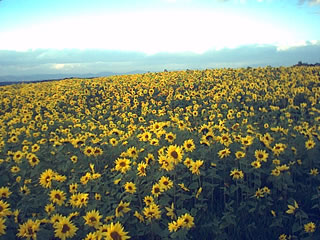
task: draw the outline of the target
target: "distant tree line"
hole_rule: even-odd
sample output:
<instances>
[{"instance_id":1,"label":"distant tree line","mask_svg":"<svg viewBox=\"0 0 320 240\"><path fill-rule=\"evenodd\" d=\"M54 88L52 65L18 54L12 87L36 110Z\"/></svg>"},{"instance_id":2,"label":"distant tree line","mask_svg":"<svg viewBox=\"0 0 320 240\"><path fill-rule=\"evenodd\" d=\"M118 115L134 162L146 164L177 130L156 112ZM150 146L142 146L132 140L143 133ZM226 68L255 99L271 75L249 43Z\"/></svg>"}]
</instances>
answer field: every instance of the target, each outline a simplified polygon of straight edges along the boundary
<instances>
[{"instance_id":1,"label":"distant tree line","mask_svg":"<svg viewBox=\"0 0 320 240\"><path fill-rule=\"evenodd\" d=\"M292 66L311 66L309 67L316 66L320 66L320 63L311 64L305 63L304 63L301 61L300 61L296 64Z\"/></svg>"}]
</instances>

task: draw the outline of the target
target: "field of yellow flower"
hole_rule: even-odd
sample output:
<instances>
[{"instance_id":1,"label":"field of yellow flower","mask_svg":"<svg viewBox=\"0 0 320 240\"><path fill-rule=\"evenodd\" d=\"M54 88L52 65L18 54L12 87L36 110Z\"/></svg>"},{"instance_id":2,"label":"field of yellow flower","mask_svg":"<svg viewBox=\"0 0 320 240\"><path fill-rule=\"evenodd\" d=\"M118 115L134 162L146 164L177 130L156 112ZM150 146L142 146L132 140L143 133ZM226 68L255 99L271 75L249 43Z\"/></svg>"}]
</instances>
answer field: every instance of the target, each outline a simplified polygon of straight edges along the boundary
<instances>
[{"instance_id":1,"label":"field of yellow flower","mask_svg":"<svg viewBox=\"0 0 320 240\"><path fill-rule=\"evenodd\" d=\"M106 239L111 240L144 239L320 239L320 233L320 102L320 67L266 67L260 68L193 70L104 77L93 79L73 79L27 84L19 84L0 87L0 239Z\"/></svg>"}]
</instances>

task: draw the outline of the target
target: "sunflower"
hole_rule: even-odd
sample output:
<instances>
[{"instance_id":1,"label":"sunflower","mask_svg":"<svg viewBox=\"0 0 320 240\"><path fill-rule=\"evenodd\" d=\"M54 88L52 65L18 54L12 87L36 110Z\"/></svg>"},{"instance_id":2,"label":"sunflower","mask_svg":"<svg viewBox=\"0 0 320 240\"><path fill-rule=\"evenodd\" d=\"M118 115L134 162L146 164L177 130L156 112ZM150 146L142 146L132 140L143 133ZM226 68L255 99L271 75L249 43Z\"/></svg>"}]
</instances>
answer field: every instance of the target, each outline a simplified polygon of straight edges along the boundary
<instances>
[{"instance_id":1,"label":"sunflower","mask_svg":"<svg viewBox=\"0 0 320 240\"><path fill-rule=\"evenodd\" d=\"M163 192L164 191L171 189L173 186L173 181L168 178L169 177L162 176L159 181L160 188Z\"/></svg>"},{"instance_id":2,"label":"sunflower","mask_svg":"<svg viewBox=\"0 0 320 240\"><path fill-rule=\"evenodd\" d=\"M183 153L182 148L176 145L170 145L167 150L167 156L168 158L173 160L174 164L176 165L180 162L182 161Z\"/></svg>"},{"instance_id":3,"label":"sunflower","mask_svg":"<svg viewBox=\"0 0 320 240\"><path fill-rule=\"evenodd\" d=\"M218 152L218 157L219 155L220 159L224 158L230 155L230 153L231 153L229 148L225 148L223 149Z\"/></svg>"},{"instance_id":4,"label":"sunflower","mask_svg":"<svg viewBox=\"0 0 320 240\"><path fill-rule=\"evenodd\" d=\"M0 217L3 217L11 215L10 206L10 204L2 200L0 200Z\"/></svg>"},{"instance_id":5,"label":"sunflower","mask_svg":"<svg viewBox=\"0 0 320 240\"><path fill-rule=\"evenodd\" d=\"M150 195L148 195L144 197L144 200L143 200L147 207L148 206L151 204L154 203L154 198Z\"/></svg>"},{"instance_id":6,"label":"sunflower","mask_svg":"<svg viewBox=\"0 0 320 240\"><path fill-rule=\"evenodd\" d=\"M197 161L192 161L191 163L190 170L192 173L193 174L199 175L200 173L200 172L199 168L203 165L204 161L202 160L195 160Z\"/></svg>"},{"instance_id":7,"label":"sunflower","mask_svg":"<svg viewBox=\"0 0 320 240\"><path fill-rule=\"evenodd\" d=\"M125 240L130 238L130 236L128 236L128 232L125 232L123 226L118 222L116 223L110 223L108 226L106 234L106 239L109 240Z\"/></svg>"},{"instance_id":8,"label":"sunflower","mask_svg":"<svg viewBox=\"0 0 320 240\"><path fill-rule=\"evenodd\" d=\"M151 193L156 197L158 197L163 191L163 189L161 188L159 183L155 183L152 187L152 189Z\"/></svg>"},{"instance_id":9,"label":"sunflower","mask_svg":"<svg viewBox=\"0 0 320 240\"><path fill-rule=\"evenodd\" d=\"M241 179L244 178L244 175L242 170L235 169L230 172L230 176L235 180Z\"/></svg>"},{"instance_id":10,"label":"sunflower","mask_svg":"<svg viewBox=\"0 0 320 240\"><path fill-rule=\"evenodd\" d=\"M40 150L40 146L38 144L34 144L33 146L32 144L31 150L32 152L36 152Z\"/></svg>"},{"instance_id":11,"label":"sunflower","mask_svg":"<svg viewBox=\"0 0 320 240\"><path fill-rule=\"evenodd\" d=\"M182 190L187 191L185 192L191 191L183 184L185 183L182 183L178 184Z\"/></svg>"},{"instance_id":12,"label":"sunflower","mask_svg":"<svg viewBox=\"0 0 320 240\"><path fill-rule=\"evenodd\" d=\"M184 161L185 162L183 162L186 167L190 168L193 161L191 158L187 157Z\"/></svg>"},{"instance_id":13,"label":"sunflower","mask_svg":"<svg viewBox=\"0 0 320 240\"><path fill-rule=\"evenodd\" d=\"M53 224L55 235L55 237L57 237L61 239L61 240L65 240L67 238L72 238L75 234L78 229L72 222L69 218L60 216L56 223Z\"/></svg>"},{"instance_id":14,"label":"sunflower","mask_svg":"<svg viewBox=\"0 0 320 240\"><path fill-rule=\"evenodd\" d=\"M86 185L89 181L90 180L92 179L92 174L90 172L86 172L86 174L81 177L80 180L81 184Z\"/></svg>"},{"instance_id":15,"label":"sunflower","mask_svg":"<svg viewBox=\"0 0 320 240\"><path fill-rule=\"evenodd\" d=\"M277 145L276 143L272 149L271 149L274 154L274 155L278 156L286 149L286 145L282 143L277 143Z\"/></svg>"},{"instance_id":16,"label":"sunflower","mask_svg":"<svg viewBox=\"0 0 320 240\"><path fill-rule=\"evenodd\" d=\"M5 221L7 220L4 218L0 217L0 236L5 234L6 232L5 233L6 228Z\"/></svg>"},{"instance_id":17,"label":"sunflower","mask_svg":"<svg viewBox=\"0 0 320 240\"><path fill-rule=\"evenodd\" d=\"M24 155L24 153L20 151L16 151L18 152L15 152L13 156L13 160L17 163L20 163L22 158Z\"/></svg>"},{"instance_id":18,"label":"sunflower","mask_svg":"<svg viewBox=\"0 0 320 240\"><path fill-rule=\"evenodd\" d=\"M168 223L168 228L169 232L176 232L180 227L176 221L173 221Z\"/></svg>"},{"instance_id":19,"label":"sunflower","mask_svg":"<svg viewBox=\"0 0 320 240\"><path fill-rule=\"evenodd\" d=\"M84 206L87 206L89 194L87 193L74 193L76 194L72 194L72 196L70 198L69 202L72 207L76 207L80 208Z\"/></svg>"},{"instance_id":20,"label":"sunflower","mask_svg":"<svg viewBox=\"0 0 320 240\"><path fill-rule=\"evenodd\" d=\"M311 222L310 222L306 224L304 224L304 231L307 233L311 233L315 232L316 228L316 227L315 223Z\"/></svg>"},{"instance_id":21,"label":"sunflower","mask_svg":"<svg viewBox=\"0 0 320 240\"><path fill-rule=\"evenodd\" d=\"M39 231L40 225L40 221L36 220L36 221L29 219L28 221L22 224L19 224L19 229L17 234L16 234L18 237L30 239L30 238L35 239L37 238L37 232Z\"/></svg>"},{"instance_id":22,"label":"sunflower","mask_svg":"<svg viewBox=\"0 0 320 240\"><path fill-rule=\"evenodd\" d=\"M319 172L317 168L314 168L310 169L310 170L309 174L315 176L316 176L320 173Z\"/></svg>"},{"instance_id":23,"label":"sunflower","mask_svg":"<svg viewBox=\"0 0 320 240\"><path fill-rule=\"evenodd\" d=\"M30 193L30 189L26 186L28 185L22 185L24 186L20 187L20 192L25 195L31 194Z\"/></svg>"},{"instance_id":24,"label":"sunflower","mask_svg":"<svg viewBox=\"0 0 320 240\"><path fill-rule=\"evenodd\" d=\"M0 187L0 198L10 198L8 197L12 194L8 187Z\"/></svg>"},{"instance_id":25,"label":"sunflower","mask_svg":"<svg viewBox=\"0 0 320 240\"><path fill-rule=\"evenodd\" d=\"M45 170L45 171L41 173L39 180L41 186L45 188L51 188L51 182L55 175L55 173L52 169L49 169Z\"/></svg>"},{"instance_id":26,"label":"sunflower","mask_svg":"<svg viewBox=\"0 0 320 240\"><path fill-rule=\"evenodd\" d=\"M93 154L92 155L96 157L102 155L103 154L103 150L101 148L97 147L96 146L93 150Z\"/></svg>"},{"instance_id":27,"label":"sunflower","mask_svg":"<svg viewBox=\"0 0 320 240\"><path fill-rule=\"evenodd\" d=\"M152 137L152 136L151 132L145 131L147 132L143 132L143 133L138 135L140 141L144 141L145 142L149 141Z\"/></svg>"},{"instance_id":28,"label":"sunflower","mask_svg":"<svg viewBox=\"0 0 320 240\"><path fill-rule=\"evenodd\" d=\"M73 183L69 185L69 191L72 195L73 194L77 192L78 184L77 183Z\"/></svg>"},{"instance_id":29,"label":"sunflower","mask_svg":"<svg viewBox=\"0 0 320 240\"><path fill-rule=\"evenodd\" d=\"M99 232L89 232L84 239L85 240L95 240L102 239L102 234Z\"/></svg>"},{"instance_id":30,"label":"sunflower","mask_svg":"<svg viewBox=\"0 0 320 240\"><path fill-rule=\"evenodd\" d=\"M21 170L20 169L18 166L15 166L11 167L10 171L13 173L17 173Z\"/></svg>"},{"instance_id":31,"label":"sunflower","mask_svg":"<svg viewBox=\"0 0 320 240\"><path fill-rule=\"evenodd\" d=\"M174 143L172 142L176 139L176 135L171 132L167 133L166 132L165 139L170 143Z\"/></svg>"},{"instance_id":32,"label":"sunflower","mask_svg":"<svg viewBox=\"0 0 320 240\"><path fill-rule=\"evenodd\" d=\"M118 145L118 140L115 138L111 138L109 141L110 144L114 147Z\"/></svg>"},{"instance_id":33,"label":"sunflower","mask_svg":"<svg viewBox=\"0 0 320 240\"><path fill-rule=\"evenodd\" d=\"M310 149L314 148L315 144L314 140L313 139L309 139L305 142L305 146L307 150L311 150Z\"/></svg>"},{"instance_id":34,"label":"sunflower","mask_svg":"<svg viewBox=\"0 0 320 240\"><path fill-rule=\"evenodd\" d=\"M186 213L185 214L179 217L177 221L178 226L185 227L183 228L188 228L188 229L193 227L194 225L194 216L193 218L190 214Z\"/></svg>"},{"instance_id":35,"label":"sunflower","mask_svg":"<svg viewBox=\"0 0 320 240\"><path fill-rule=\"evenodd\" d=\"M94 155L94 148L90 146L86 146L88 147L85 147L84 152L85 155L89 157L93 155Z\"/></svg>"},{"instance_id":36,"label":"sunflower","mask_svg":"<svg viewBox=\"0 0 320 240\"><path fill-rule=\"evenodd\" d=\"M147 164L142 162L140 163L139 163L137 168L138 172L137 175L140 176L146 176L146 170Z\"/></svg>"},{"instance_id":37,"label":"sunflower","mask_svg":"<svg viewBox=\"0 0 320 240\"><path fill-rule=\"evenodd\" d=\"M210 127L206 124L203 124L200 128L198 132L204 134L204 135L208 133L210 131Z\"/></svg>"},{"instance_id":38,"label":"sunflower","mask_svg":"<svg viewBox=\"0 0 320 240\"><path fill-rule=\"evenodd\" d=\"M124 185L125 191L132 194L136 192L136 187L134 183L132 182L126 182Z\"/></svg>"},{"instance_id":39,"label":"sunflower","mask_svg":"<svg viewBox=\"0 0 320 240\"><path fill-rule=\"evenodd\" d=\"M265 150L255 150L255 156L257 161L262 162L262 161L266 162L269 155Z\"/></svg>"},{"instance_id":40,"label":"sunflower","mask_svg":"<svg viewBox=\"0 0 320 240\"><path fill-rule=\"evenodd\" d=\"M259 189L255 192L254 197L258 198L257 199L265 197L264 196L264 191L262 189L258 188Z\"/></svg>"},{"instance_id":41,"label":"sunflower","mask_svg":"<svg viewBox=\"0 0 320 240\"><path fill-rule=\"evenodd\" d=\"M176 219L176 214L174 212L175 207L174 209L174 205L173 201L170 207L165 207L165 208L167 211L166 215L170 217L172 219Z\"/></svg>"},{"instance_id":42,"label":"sunflower","mask_svg":"<svg viewBox=\"0 0 320 240\"><path fill-rule=\"evenodd\" d=\"M155 160L155 158L153 154L149 153L148 153L146 157L144 159L146 164L149 165L149 163Z\"/></svg>"},{"instance_id":43,"label":"sunflower","mask_svg":"<svg viewBox=\"0 0 320 240\"><path fill-rule=\"evenodd\" d=\"M138 158L138 149L137 151L136 147L132 146L134 147L129 147L131 148L127 149L127 156L135 160L136 159Z\"/></svg>"},{"instance_id":44,"label":"sunflower","mask_svg":"<svg viewBox=\"0 0 320 240\"><path fill-rule=\"evenodd\" d=\"M116 171L120 171L122 173L126 173L131 167L130 165L131 161L129 159L125 158L118 158L115 162L116 165L115 168Z\"/></svg>"},{"instance_id":45,"label":"sunflower","mask_svg":"<svg viewBox=\"0 0 320 240\"><path fill-rule=\"evenodd\" d=\"M92 227L97 228L95 229L99 228L100 224L101 224L100 219L102 218L102 214L101 216L99 212L100 211L94 210L87 212L85 216L83 217L85 221L85 224Z\"/></svg>"},{"instance_id":46,"label":"sunflower","mask_svg":"<svg viewBox=\"0 0 320 240\"><path fill-rule=\"evenodd\" d=\"M191 152L196 148L194 143L193 139L189 139L185 141L184 142L183 146L185 151L187 152Z\"/></svg>"},{"instance_id":47,"label":"sunflower","mask_svg":"<svg viewBox=\"0 0 320 240\"><path fill-rule=\"evenodd\" d=\"M121 200L117 207L115 211L115 216L118 217L122 217L124 214L125 213L129 212L131 209L129 208L130 202L124 202Z\"/></svg>"},{"instance_id":48,"label":"sunflower","mask_svg":"<svg viewBox=\"0 0 320 240\"><path fill-rule=\"evenodd\" d=\"M56 211L55 210L55 207L51 202L49 205L48 203L45 207L45 210L49 216L52 212Z\"/></svg>"},{"instance_id":49,"label":"sunflower","mask_svg":"<svg viewBox=\"0 0 320 240\"><path fill-rule=\"evenodd\" d=\"M260 137L260 140L268 149L270 145L274 140L270 134L271 133L265 133L264 135Z\"/></svg>"},{"instance_id":50,"label":"sunflower","mask_svg":"<svg viewBox=\"0 0 320 240\"><path fill-rule=\"evenodd\" d=\"M174 168L174 163L172 158L168 158L168 157L164 155L160 155L158 161L160 165L160 168L165 169L167 171L172 171Z\"/></svg>"},{"instance_id":51,"label":"sunflower","mask_svg":"<svg viewBox=\"0 0 320 240\"><path fill-rule=\"evenodd\" d=\"M248 147L249 146L253 143L254 137L250 136L249 134L248 136L241 138L241 142L244 147Z\"/></svg>"},{"instance_id":52,"label":"sunflower","mask_svg":"<svg viewBox=\"0 0 320 240\"><path fill-rule=\"evenodd\" d=\"M34 154L28 154L27 158L29 163L31 167L33 167L39 164L40 162L39 158Z\"/></svg>"},{"instance_id":53,"label":"sunflower","mask_svg":"<svg viewBox=\"0 0 320 240\"><path fill-rule=\"evenodd\" d=\"M161 212L158 205L153 203L154 204L150 204L150 205L145 207L143 211L144 217L145 215L146 219L151 220L154 218L155 219L160 219L161 215Z\"/></svg>"},{"instance_id":54,"label":"sunflower","mask_svg":"<svg viewBox=\"0 0 320 240\"><path fill-rule=\"evenodd\" d=\"M237 151L235 154L236 159L244 158L246 154L245 152L241 151Z\"/></svg>"},{"instance_id":55,"label":"sunflower","mask_svg":"<svg viewBox=\"0 0 320 240\"><path fill-rule=\"evenodd\" d=\"M159 146L159 140L157 138L153 138L150 140L150 144L154 146Z\"/></svg>"},{"instance_id":56,"label":"sunflower","mask_svg":"<svg viewBox=\"0 0 320 240\"><path fill-rule=\"evenodd\" d=\"M74 155L70 157L70 159L73 163L77 163L78 159L78 157Z\"/></svg>"},{"instance_id":57,"label":"sunflower","mask_svg":"<svg viewBox=\"0 0 320 240\"><path fill-rule=\"evenodd\" d=\"M275 176L279 176L281 173L281 171L277 168L276 168L271 171L271 175Z\"/></svg>"},{"instance_id":58,"label":"sunflower","mask_svg":"<svg viewBox=\"0 0 320 240\"><path fill-rule=\"evenodd\" d=\"M135 211L134 215L140 222L144 222L144 218L143 215L142 215L137 211Z\"/></svg>"},{"instance_id":59,"label":"sunflower","mask_svg":"<svg viewBox=\"0 0 320 240\"><path fill-rule=\"evenodd\" d=\"M256 169L261 167L261 162L257 160L252 162L251 161L251 166L255 168L256 168Z\"/></svg>"},{"instance_id":60,"label":"sunflower","mask_svg":"<svg viewBox=\"0 0 320 240\"><path fill-rule=\"evenodd\" d=\"M53 203L55 203L60 206L63 204L66 199L65 193L64 192L60 190L54 190L56 189L52 190L51 189L50 195L49 193L50 199Z\"/></svg>"},{"instance_id":61,"label":"sunflower","mask_svg":"<svg viewBox=\"0 0 320 240\"><path fill-rule=\"evenodd\" d=\"M230 134L226 133L224 133L219 137L217 137L217 140L222 144L227 147L232 143L232 138L231 140Z\"/></svg>"}]
</instances>

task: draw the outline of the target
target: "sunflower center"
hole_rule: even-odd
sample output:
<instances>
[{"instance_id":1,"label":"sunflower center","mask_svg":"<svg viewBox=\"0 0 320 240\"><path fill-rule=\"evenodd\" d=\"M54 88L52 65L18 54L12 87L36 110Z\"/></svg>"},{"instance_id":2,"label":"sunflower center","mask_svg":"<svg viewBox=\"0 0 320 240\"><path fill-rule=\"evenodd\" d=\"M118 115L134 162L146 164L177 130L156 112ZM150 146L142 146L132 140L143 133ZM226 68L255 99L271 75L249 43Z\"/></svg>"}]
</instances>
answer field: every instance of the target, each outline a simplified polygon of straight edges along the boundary
<instances>
[{"instance_id":1,"label":"sunflower center","mask_svg":"<svg viewBox=\"0 0 320 240\"><path fill-rule=\"evenodd\" d=\"M95 217L91 217L89 220L92 222L96 222L97 220Z\"/></svg>"},{"instance_id":2,"label":"sunflower center","mask_svg":"<svg viewBox=\"0 0 320 240\"><path fill-rule=\"evenodd\" d=\"M59 194L55 194L55 198L59 200L61 200L61 196Z\"/></svg>"},{"instance_id":3,"label":"sunflower center","mask_svg":"<svg viewBox=\"0 0 320 240\"><path fill-rule=\"evenodd\" d=\"M258 158L263 158L263 155L262 154L258 154Z\"/></svg>"},{"instance_id":4,"label":"sunflower center","mask_svg":"<svg viewBox=\"0 0 320 240\"><path fill-rule=\"evenodd\" d=\"M160 189L159 188L155 188L154 191L155 193L159 193L160 191Z\"/></svg>"},{"instance_id":5,"label":"sunflower center","mask_svg":"<svg viewBox=\"0 0 320 240\"><path fill-rule=\"evenodd\" d=\"M50 182L51 178L52 177L48 176L45 178L45 182L48 182L46 183Z\"/></svg>"},{"instance_id":6,"label":"sunflower center","mask_svg":"<svg viewBox=\"0 0 320 240\"><path fill-rule=\"evenodd\" d=\"M191 144L187 144L187 148L191 148L193 146Z\"/></svg>"},{"instance_id":7,"label":"sunflower center","mask_svg":"<svg viewBox=\"0 0 320 240\"><path fill-rule=\"evenodd\" d=\"M126 163L125 162L121 162L120 165L121 167L125 167L126 165Z\"/></svg>"},{"instance_id":8,"label":"sunflower center","mask_svg":"<svg viewBox=\"0 0 320 240\"><path fill-rule=\"evenodd\" d=\"M166 186L170 183L168 181L164 181L163 184L163 185L167 185Z\"/></svg>"},{"instance_id":9,"label":"sunflower center","mask_svg":"<svg viewBox=\"0 0 320 240\"><path fill-rule=\"evenodd\" d=\"M122 238L120 234L116 231L114 231L110 233L111 238L114 240L121 240Z\"/></svg>"},{"instance_id":10,"label":"sunflower center","mask_svg":"<svg viewBox=\"0 0 320 240\"><path fill-rule=\"evenodd\" d=\"M69 224L64 224L61 231L63 233L67 233L70 229L71 228L67 225Z\"/></svg>"},{"instance_id":11,"label":"sunflower center","mask_svg":"<svg viewBox=\"0 0 320 240\"><path fill-rule=\"evenodd\" d=\"M33 234L33 230L30 226L27 230L29 235L32 235Z\"/></svg>"},{"instance_id":12,"label":"sunflower center","mask_svg":"<svg viewBox=\"0 0 320 240\"><path fill-rule=\"evenodd\" d=\"M174 152L171 152L171 156L176 159L177 157L178 159L178 153L176 151L172 151Z\"/></svg>"}]
</instances>

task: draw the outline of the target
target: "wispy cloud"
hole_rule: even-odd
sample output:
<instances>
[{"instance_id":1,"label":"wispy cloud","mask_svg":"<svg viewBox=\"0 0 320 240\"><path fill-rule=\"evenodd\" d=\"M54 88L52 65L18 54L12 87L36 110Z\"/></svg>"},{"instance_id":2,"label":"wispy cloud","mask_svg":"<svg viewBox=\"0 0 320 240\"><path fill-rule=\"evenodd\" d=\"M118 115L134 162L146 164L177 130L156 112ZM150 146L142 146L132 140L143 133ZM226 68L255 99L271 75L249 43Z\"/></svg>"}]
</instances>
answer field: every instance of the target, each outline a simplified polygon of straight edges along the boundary
<instances>
[{"instance_id":1,"label":"wispy cloud","mask_svg":"<svg viewBox=\"0 0 320 240\"><path fill-rule=\"evenodd\" d=\"M320 0L299 0L299 4L301 4L301 5L305 3L307 3L311 6L318 5L320 5Z\"/></svg>"}]
</instances>

